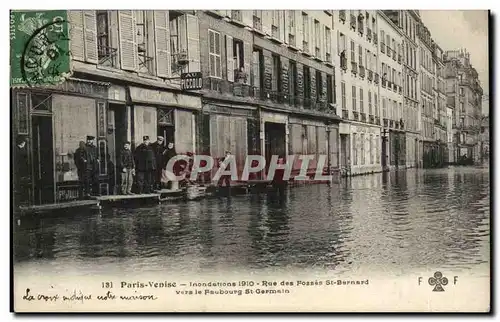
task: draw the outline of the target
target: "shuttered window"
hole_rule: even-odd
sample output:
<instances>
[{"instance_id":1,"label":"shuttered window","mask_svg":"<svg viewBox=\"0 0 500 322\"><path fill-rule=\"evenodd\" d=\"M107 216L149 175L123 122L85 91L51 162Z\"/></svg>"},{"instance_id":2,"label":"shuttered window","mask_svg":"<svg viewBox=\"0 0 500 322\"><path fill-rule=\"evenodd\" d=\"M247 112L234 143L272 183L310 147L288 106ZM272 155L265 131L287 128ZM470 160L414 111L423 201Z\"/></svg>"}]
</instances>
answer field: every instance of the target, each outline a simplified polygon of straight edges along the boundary
<instances>
[{"instance_id":1,"label":"shuttered window","mask_svg":"<svg viewBox=\"0 0 500 322\"><path fill-rule=\"evenodd\" d=\"M221 71L221 39L220 33L209 29L209 76L213 77L222 78Z\"/></svg>"},{"instance_id":2,"label":"shuttered window","mask_svg":"<svg viewBox=\"0 0 500 322\"><path fill-rule=\"evenodd\" d=\"M119 10L119 22L120 54L121 68L125 70L136 71L137 67L137 57L138 55L136 39L136 26L133 11L131 10Z\"/></svg>"},{"instance_id":3,"label":"shuttered window","mask_svg":"<svg viewBox=\"0 0 500 322\"><path fill-rule=\"evenodd\" d=\"M168 11L164 10L155 10L154 13L155 40L156 62L156 71L158 76L166 78L171 76L171 53L170 46L169 15Z\"/></svg>"},{"instance_id":4,"label":"shuttered window","mask_svg":"<svg viewBox=\"0 0 500 322\"><path fill-rule=\"evenodd\" d=\"M93 10L71 10L69 13L71 50L73 59L79 61L84 61L89 63L98 64L97 34L97 23L96 12Z\"/></svg>"}]
</instances>

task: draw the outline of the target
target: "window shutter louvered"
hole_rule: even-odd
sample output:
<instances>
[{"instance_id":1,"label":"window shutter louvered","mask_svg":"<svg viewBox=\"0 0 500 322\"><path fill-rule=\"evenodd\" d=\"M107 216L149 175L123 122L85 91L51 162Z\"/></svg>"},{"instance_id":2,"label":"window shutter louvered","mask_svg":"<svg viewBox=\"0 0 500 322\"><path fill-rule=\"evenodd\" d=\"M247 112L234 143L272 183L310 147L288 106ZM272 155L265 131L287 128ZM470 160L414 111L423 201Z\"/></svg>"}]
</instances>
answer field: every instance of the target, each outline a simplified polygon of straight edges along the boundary
<instances>
[{"instance_id":1,"label":"window shutter louvered","mask_svg":"<svg viewBox=\"0 0 500 322\"><path fill-rule=\"evenodd\" d=\"M97 39L97 29L96 12L93 10L85 10L84 13L85 39L85 58L86 62L97 64L98 62Z\"/></svg>"},{"instance_id":2,"label":"window shutter louvered","mask_svg":"<svg viewBox=\"0 0 500 322\"><path fill-rule=\"evenodd\" d=\"M233 46L233 37L226 35L226 51L227 71L227 80L231 82L234 82L234 67Z\"/></svg>"},{"instance_id":3,"label":"window shutter louvered","mask_svg":"<svg viewBox=\"0 0 500 322\"><path fill-rule=\"evenodd\" d=\"M156 61L157 75L166 78L170 77L171 71L170 39L169 24L169 12L165 10L155 10L154 13L155 39L156 57Z\"/></svg>"},{"instance_id":4,"label":"window shutter louvered","mask_svg":"<svg viewBox=\"0 0 500 322\"><path fill-rule=\"evenodd\" d=\"M250 72L252 56L253 49L252 51L252 45L249 43L245 42L244 45L244 68L247 75L245 82L245 84L250 84L250 77L248 76Z\"/></svg>"},{"instance_id":5,"label":"window shutter louvered","mask_svg":"<svg viewBox=\"0 0 500 322\"><path fill-rule=\"evenodd\" d=\"M70 41L71 55L73 60L80 61L85 61L85 47L84 24L84 16L82 10L70 10L68 13L69 20L70 36Z\"/></svg>"},{"instance_id":6,"label":"window shutter louvered","mask_svg":"<svg viewBox=\"0 0 500 322\"><path fill-rule=\"evenodd\" d=\"M119 25L120 47L120 53L121 69L131 71L136 71L137 67L137 58L136 29L135 21L134 16L132 10L119 10Z\"/></svg>"},{"instance_id":7,"label":"window shutter louvered","mask_svg":"<svg viewBox=\"0 0 500 322\"><path fill-rule=\"evenodd\" d=\"M295 10L295 19L296 31L297 31L295 36L296 40L296 44L295 47L300 48L302 48L302 45L304 38L303 32L304 33L302 21L302 12L299 10Z\"/></svg>"},{"instance_id":8,"label":"window shutter louvered","mask_svg":"<svg viewBox=\"0 0 500 322\"><path fill-rule=\"evenodd\" d=\"M186 15L187 35L188 54L189 64L189 72L198 72L201 70L200 65L200 59L199 36L199 30L198 17L188 14Z\"/></svg>"}]
</instances>

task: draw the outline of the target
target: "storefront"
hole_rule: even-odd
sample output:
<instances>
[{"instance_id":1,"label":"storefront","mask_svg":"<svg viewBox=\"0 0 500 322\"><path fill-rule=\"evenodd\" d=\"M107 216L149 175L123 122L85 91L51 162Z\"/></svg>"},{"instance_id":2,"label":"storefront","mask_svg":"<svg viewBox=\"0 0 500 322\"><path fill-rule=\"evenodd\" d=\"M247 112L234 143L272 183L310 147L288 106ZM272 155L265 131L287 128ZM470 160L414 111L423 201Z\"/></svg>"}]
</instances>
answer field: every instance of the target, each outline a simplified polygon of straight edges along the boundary
<instances>
[{"instance_id":1,"label":"storefront","mask_svg":"<svg viewBox=\"0 0 500 322\"><path fill-rule=\"evenodd\" d=\"M214 158L220 158L224 157L226 151L230 151L234 157L236 162L238 175L242 174L245 164L247 155L260 155L262 150L260 139L260 135L259 116L257 107L248 105L239 105L235 106L221 101L207 99L204 103L203 107L203 111L197 124L199 136L198 153L211 156ZM210 180L207 175L206 180ZM215 174L216 167L213 170Z\"/></svg>"},{"instance_id":2,"label":"storefront","mask_svg":"<svg viewBox=\"0 0 500 322\"><path fill-rule=\"evenodd\" d=\"M196 151L196 120L201 110L201 99L197 96L167 91L148 89L130 86L128 89L130 94L131 122L131 135L133 147L134 148L141 144L144 136L148 135L153 143L158 136L163 136L166 143L173 142L177 153L182 154Z\"/></svg>"},{"instance_id":3,"label":"storefront","mask_svg":"<svg viewBox=\"0 0 500 322\"><path fill-rule=\"evenodd\" d=\"M27 149L29 157L31 185L29 203L36 205L73 200L78 198L78 176L73 156L81 141L85 142L87 135L95 136L100 161L99 168L99 176L102 193L106 193L110 189L108 184L110 169L106 166L109 159L107 136L108 126L107 119L108 91L110 84L72 78L57 86L12 91L13 101L14 138L18 135L25 135L28 139Z\"/></svg>"}]
</instances>

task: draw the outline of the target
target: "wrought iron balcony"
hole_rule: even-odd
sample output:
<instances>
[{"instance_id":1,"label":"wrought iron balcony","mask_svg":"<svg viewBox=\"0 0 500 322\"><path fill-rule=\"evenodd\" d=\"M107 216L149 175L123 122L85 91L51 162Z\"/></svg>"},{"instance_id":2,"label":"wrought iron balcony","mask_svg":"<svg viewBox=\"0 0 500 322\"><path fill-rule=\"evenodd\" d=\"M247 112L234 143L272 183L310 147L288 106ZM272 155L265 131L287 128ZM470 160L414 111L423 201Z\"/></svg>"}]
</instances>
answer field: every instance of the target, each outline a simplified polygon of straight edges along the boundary
<instances>
[{"instance_id":1,"label":"wrought iron balcony","mask_svg":"<svg viewBox=\"0 0 500 322\"><path fill-rule=\"evenodd\" d=\"M368 81L373 81L373 71L369 70L368 71L368 75L367 79L368 77Z\"/></svg>"},{"instance_id":2,"label":"wrought iron balcony","mask_svg":"<svg viewBox=\"0 0 500 322\"><path fill-rule=\"evenodd\" d=\"M361 117L361 122L365 122L365 124L367 120L366 115L366 113L362 113L364 112L360 113Z\"/></svg>"},{"instance_id":3,"label":"wrought iron balcony","mask_svg":"<svg viewBox=\"0 0 500 322\"><path fill-rule=\"evenodd\" d=\"M347 70L347 58L344 56L346 55L342 56L341 55L340 66L341 64L341 69L345 70L343 71Z\"/></svg>"},{"instance_id":4,"label":"wrought iron balcony","mask_svg":"<svg viewBox=\"0 0 500 322\"><path fill-rule=\"evenodd\" d=\"M342 118L345 119L349 119L349 114L347 109L342 109Z\"/></svg>"},{"instance_id":5,"label":"wrought iron balcony","mask_svg":"<svg viewBox=\"0 0 500 322\"><path fill-rule=\"evenodd\" d=\"M98 61L99 65L108 65L112 67L115 67L115 58L117 54L117 50L118 49L107 46L102 45L98 45Z\"/></svg>"},{"instance_id":6,"label":"wrought iron balcony","mask_svg":"<svg viewBox=\"0 0 500 322\"><path fill-rule=\"evenodd\" d=\"M374 124L375 124L375 119L374 115L371 115L370 113L369 118L369 123Z\"/></svg>"},{"instance_id":7,"label":"wrought iron balcony","mask_svg":"<svg viewBox=\"0 0 500 322\"><path fill-rule=\"evenodd\" d=\"M236 21L240 21L241 23L242 19L242 14L241 10L231 10L231 19Z\"/></svg>"},{"instance_id":8,"label":"wrought iron balcony","mask_svg":"<svg viewBox=\"0 0 500 322\"><path fill-rule=\"evenodd\" d=\"M360 65L359 68L359 76L362 78L366 77L365 76L365 70L364 66Z\"/></svg>"},{"instance_id":9,"label":"wrought iron balcony","mask_svg":"<svg viewBox=\"0 0 500 322\"><path fill-rule=\"evenodd\" d=\"M353 120L354 120L358 121L359 119L359 112L357 111L352 111L353 115Z\"/></svg>"},{"instance_id":10,"label":"wrought iron balcony","mask_svg":"<svg viewBox=\"0 0 500 322\"><path fill-rule=\"evenodd\" d=\"M353 74L357 74L357 63L353 61L351 61L351 71Z\"/></svg>"},{"instance_id":11,"label":"wrought iron balcony","mask_svg":"<svg viewBox=\"0 0 500 322\"><path fill-rule=\"evenodd\" d=\"M350 26L354 31L356 28L356 20L355 16L351 14L350 17Z\"/></svg>"},{"instance_id":12,"label":"wrought iron balcony","mask_svg":"<svg viewBox=\"0 0 500 322\"><path fill-rule=\"evenodd\" d=\"M345 23L346 17L346 10L340 10L339 13L339 20L344 23Z\"/></svg>"},{"instance_id":13,"label":"wrought iron balcony","mask_svg":"<svg viewBox=\"0 0 500 322\"><path fill-rule=\"evenodd\" d=\"M261 18L256 16L253 16L253 28L257 30L262 31L262 27Z\"/></svg>"}]
</instances>

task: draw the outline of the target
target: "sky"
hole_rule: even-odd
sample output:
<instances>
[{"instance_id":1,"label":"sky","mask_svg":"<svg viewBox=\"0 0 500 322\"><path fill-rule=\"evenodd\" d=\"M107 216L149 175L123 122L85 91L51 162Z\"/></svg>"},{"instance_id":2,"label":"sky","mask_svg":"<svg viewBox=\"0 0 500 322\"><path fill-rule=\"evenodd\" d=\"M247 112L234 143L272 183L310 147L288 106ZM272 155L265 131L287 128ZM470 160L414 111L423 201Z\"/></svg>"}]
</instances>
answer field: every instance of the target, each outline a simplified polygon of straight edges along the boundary
<instances>
[{"instance_id":1,"label":"sky","mask_svg":"<svg viewBox=\"0 0 500 322\"><path fill-rule=\"evenodd\" d=\"M472 65L477 70L482 87L485 95L489 94L489 82L488 75L489 71L488 32L488 11L484 10L420 10L420 14L423 22L428 28L434 41L445 51L463 48L469 52Z\"/></svg>"}]
</instances>

